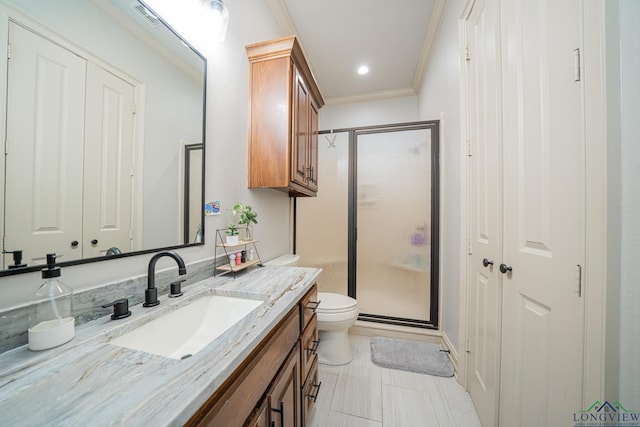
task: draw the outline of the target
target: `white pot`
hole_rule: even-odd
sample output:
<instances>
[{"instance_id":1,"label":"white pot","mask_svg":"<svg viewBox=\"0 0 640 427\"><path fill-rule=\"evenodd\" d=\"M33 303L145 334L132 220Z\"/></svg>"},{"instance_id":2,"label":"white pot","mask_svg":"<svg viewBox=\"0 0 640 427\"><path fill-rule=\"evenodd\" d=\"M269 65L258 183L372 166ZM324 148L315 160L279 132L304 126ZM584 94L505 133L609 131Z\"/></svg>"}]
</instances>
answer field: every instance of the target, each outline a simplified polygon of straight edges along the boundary
<instances>
[{"instance_id":1,"label":"white pot","mask_svg":"<svg viewBox=\"0 0 640 427\"><path fill-rule=\"evenodd\" d=\"M239 241L238 239L238 235L227 235L226 238L226 244L229 245L237 245Z\"/></svg>"}]
</instances>

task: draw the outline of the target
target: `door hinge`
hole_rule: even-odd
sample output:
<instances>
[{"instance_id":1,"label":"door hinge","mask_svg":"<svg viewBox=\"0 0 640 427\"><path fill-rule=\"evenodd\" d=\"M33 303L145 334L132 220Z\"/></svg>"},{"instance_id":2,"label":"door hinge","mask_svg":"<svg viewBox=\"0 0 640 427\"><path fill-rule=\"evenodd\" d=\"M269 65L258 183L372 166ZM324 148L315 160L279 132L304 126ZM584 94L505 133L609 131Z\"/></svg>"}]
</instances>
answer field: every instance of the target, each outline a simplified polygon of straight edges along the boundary
<instances>
[{"instance_id":1,"label":"door hinge","mask_svg":"<svg viewBox=\"0 0 640 427\"><path fill-rule=\"evenodd\" d=\"M579 263L576 266L576 273L577 291L578 297L582 297L582 267Z\"/></svg>"},{"instance_id":2,"label":"door hinge","mask_svg":"<svg viewBox=\"0 0 640 427\"><path fill-rule=\"evenodd\" d=\"M471 239L467 239L467 251L468 255L472 255L472 244Z\"/></svg>"},{"instance_id":3,"label":"door hinge","mask_svg":"<svg viewBox=\"0 0 640 427\"><path fill-rule=\"evenodd\" d=\"M581 68L580 53L580 49L578 48L574 50L574 81L577 82L581 81Z\"/></svg>"},{"instance_id":4,"label":"door hinge","mask_svg":"<svg viewBox=\"0 0 640 427\"><path fill-rule=\"evenodd\" d=\"M133 103L131 107L132 111L132 115L135 115L137 111L136 109L137 107L135 103Z\"/></svg>"},{"instance_id":5,"label":"door hinge","mask_svg":"<svg viewBox=\"0 0 640 427\"><path fill-rule=\"evenodd\" d=\"M465 51L465 59L466 61L470 61L471 57L470 48L469 46L466 46Z\"/></svg>"},{"instance_id":6,"label":"door hinge","mask_svg":"<svg viewBox=\"0 0 640 427\"><path fill-rule=\"evenodd\" d=\"M4 154L7 155L9 154L9 142L8 138L5 139L4 148Z\"/></svg>"},{"instance_id":7,"label":"door hinge","mask_svg":"<svg viewBox=\"0 0 640 427\"><path fill-rule=\"evenodd\" d=\"M470 338L466 338L465 349L466 353L471 353L471 349Z\"/></svg>"},{"instance_id":8,"label":"door hinge","mask_svg":"<svg viewBox=\"0 0 640 427\"><path fill-rule=\"evenodd\" d=\"M472 143L470 139L467 139L467 156L470 157L472 156Z\"/></svg>"},{"instance_id":9,"label":"door hinge","mask_svg":"<svg viewBox=\"0 0 640 427\"><path fill-rule=\"evenodd\" d=\"M133 229L130 229L129 232L129 240L133 240L133 233L134 235Z\"/></svg>"},{"instance_id":10,"label":"door hinge","mask_svg":"<svg viewBox=\"0 0 640 427\"><path fill-rule=\"evenodd\" d=\"M7 59L11 59L11 47L12 47L10 43L8 43L7 46Z\"/></svg>"}]
</instances>

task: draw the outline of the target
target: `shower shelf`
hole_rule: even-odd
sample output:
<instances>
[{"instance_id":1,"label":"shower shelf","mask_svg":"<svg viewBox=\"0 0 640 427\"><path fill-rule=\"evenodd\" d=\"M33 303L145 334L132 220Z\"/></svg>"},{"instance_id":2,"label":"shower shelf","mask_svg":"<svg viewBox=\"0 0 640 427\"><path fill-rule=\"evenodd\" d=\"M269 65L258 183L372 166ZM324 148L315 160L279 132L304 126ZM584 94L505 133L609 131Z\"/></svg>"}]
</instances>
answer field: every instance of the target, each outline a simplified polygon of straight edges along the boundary
<instances>
[{"instance_id":1,"label":"shower shelf","mask_svg":"<svg viewBox=\"0 0 640 427\"><path fill-rule=\"evenodd\" d=\"M419 265L411 263L392 263L388 265L390 265L393 267L409 271L421 273L428 272L429 268L425 265Z\"/></svg>"},{"instance_id":2,"label":"shower shelf","mask_svg":"<svg viewBox=\"0 0 640 427\"><path fill-rule=\"evenodd\" d=\"M261 260L256 245L260 241L256 240L239 241L237 244L226 244L222 234L227 230L225 229L216 229L216 239L214 253L214 276L233 273L234 277L236 273L255 265L262 266ZM248 254L247 246L254 250L256 259L252 260L248 260L238 265L232 264L229 260L229 255L234 254L241 251L237 249L245 250ZM219 249L223 250L226 262L224 261L219 263L218 254Z\"/></svg>"}]
</instances>

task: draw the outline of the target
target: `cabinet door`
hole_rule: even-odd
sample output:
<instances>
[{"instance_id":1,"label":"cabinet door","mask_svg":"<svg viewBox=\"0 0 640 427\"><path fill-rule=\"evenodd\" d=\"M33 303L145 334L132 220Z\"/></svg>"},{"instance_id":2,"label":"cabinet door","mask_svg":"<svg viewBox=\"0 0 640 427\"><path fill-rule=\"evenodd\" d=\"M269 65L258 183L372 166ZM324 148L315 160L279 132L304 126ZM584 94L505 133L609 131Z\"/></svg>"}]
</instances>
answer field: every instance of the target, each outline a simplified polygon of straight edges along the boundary
<instances>
[{"instance_id":1,"label":"cabinet door","mask_svg":"<svg viewBox=\"0 0 640 427\"><path fill-rule=\"evenodd\" d=\"M307 186L308 150L309 119L308 115L309 95L304 82L298 71L295 69L294 90L293 119L292 152L292 163L291 180L299 185Z\"/></svg>"},{"instance_id":2,"label":"cabinet door","mask_svg":"<svg viewBox=\"0 0 640 427\"><path fill-rule=\"evenodd\" d=\"M309 171L307 184L309 189L317 192L318 186L318 141L318 112L313 102L309 102L309 117L308 142L309 157L308 162Z\"/></svg>"},{"instance_id":3,"label":"cabinet door","mask_svg":"<svg viewBox=\"0 0 640 427\"><path fill-rule=\"evenodd\" d=\"M277 427L297 427L301 425L300 416L300 402L299 398L300 394L299 346L297 343L280 370L273 383L268 396L270 407L271 425Z\"/></svg>"},{"instance_id":4,"label":"cabinet door","mask_svg":"<svg viewBox=\"0 0 640 427\"><path fill-rule=\"evenodd\" d=\"M264 399L263 403L257 408L247 422L246 421L245 427L269 427L269 412L267 404L268 399Z\"/></svg>"}]
</instances>

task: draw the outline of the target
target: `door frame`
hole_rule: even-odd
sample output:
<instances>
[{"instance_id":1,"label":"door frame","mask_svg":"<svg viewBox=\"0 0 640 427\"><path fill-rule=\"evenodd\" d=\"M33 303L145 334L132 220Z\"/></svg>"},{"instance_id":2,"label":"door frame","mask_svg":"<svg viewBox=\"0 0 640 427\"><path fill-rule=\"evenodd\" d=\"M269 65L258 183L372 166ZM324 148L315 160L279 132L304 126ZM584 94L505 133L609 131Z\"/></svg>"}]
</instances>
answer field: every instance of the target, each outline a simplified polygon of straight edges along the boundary
<instances>
[{"instance_id":1,"label":"door frame","mask_svg":"<svg viewBox=\"0 0 640 427\"><path fill-rule=\"evenodd\" d=\"M604 363L616 363L615 358L619 350L607 348L607 336L605 327L607 296L615 290L607 286L607 145L607 113L605 35L605 1L591 2L583 1L582 13L583 21L583 33L581 63L584 76L589 76L584 83L584 97L583 114L585 118L586 187L585 266L583 278L585 317L583 385L583 402L591 402L605 398L605 378L610 379ZM461 286L459 305L459 341L455 347L458 351L457 381L467 389L467 380L469 356L467 352L470 330L469 320L470 268L469 244L470 240L470 180L467 142L469 133L468 97L467 92L468 78L465 67L460 65L460 92L461 166L461 221L460 262ZM458 22L459 48L459 64L466 64L467 21L476 0L467 0Z\"/></svg>"},{"instance_id":2,"label":"door frame","mask_svg":"<svg viewBox=\"0 0 640 427\"><path fill-rule=\"evenodd\" d=\"M367 313L359 313L358 320L402 326L406 326L431 329L438 329L439 324L440 302L439 296L440 280L440 149L440 120L435 120L360 127L351 129L349 133L349 193L348 228L349 232L348 247L348 293L350 297L356 298L357 268L357 203L358 198L357 189L357 156L358 136L385 133L419 130L429 130L431 138L431 194L430 207L431 211L430 256L430 298L429 317L428 321L413 320Z\"/></svg>"}]
</instances>

